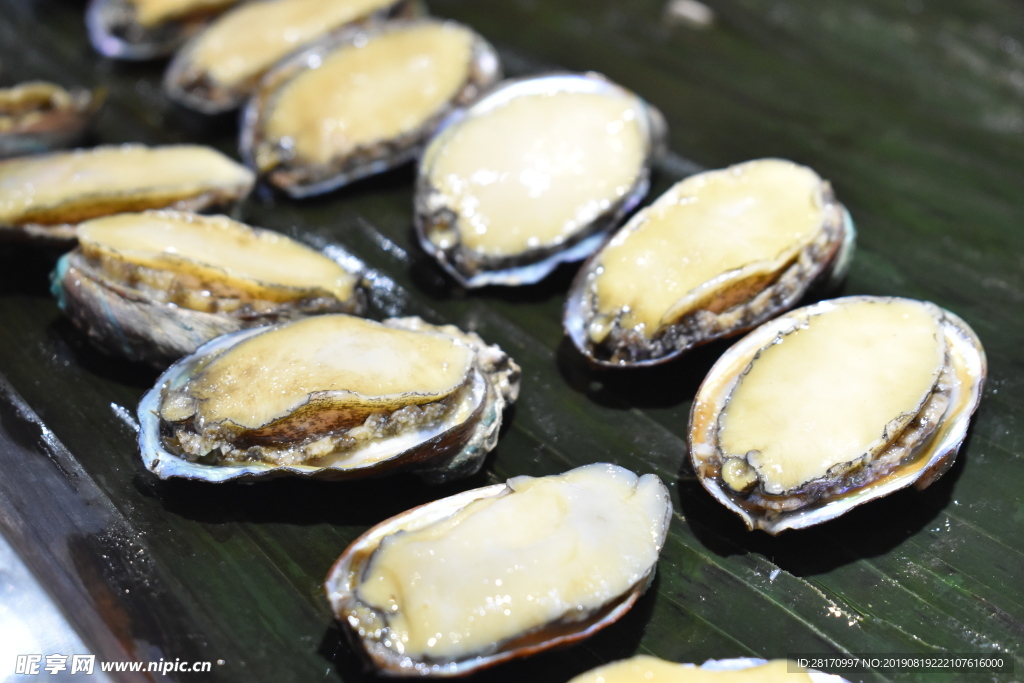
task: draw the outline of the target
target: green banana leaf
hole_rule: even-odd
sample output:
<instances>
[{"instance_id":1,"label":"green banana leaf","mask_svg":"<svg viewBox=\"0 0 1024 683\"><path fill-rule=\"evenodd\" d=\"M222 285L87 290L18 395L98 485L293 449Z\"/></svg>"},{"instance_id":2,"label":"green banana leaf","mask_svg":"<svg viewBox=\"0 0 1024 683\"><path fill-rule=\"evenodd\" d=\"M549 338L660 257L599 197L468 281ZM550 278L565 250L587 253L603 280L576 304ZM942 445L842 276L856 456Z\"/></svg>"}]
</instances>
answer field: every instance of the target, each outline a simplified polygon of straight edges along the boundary
<instances>
[{"instance_id":1,"label":"green banana leaf","mask_svg":"<svg viewBox=\"0 0 1024 683\"><path fill-rule=\"evenodd\" d=\"M690 404L700 380L729 342L715 343L661 369L620 372L590 370L562 336L560 308L574 269L564 266L540 286L467 292L454 285L415 245L411 228L412 169L407 167L318 198L295 202L265 191L245 202L242 219L312 241L341 244L372 268L382 286L372 315L411 314L472 329L510 353L524 368L522 393L482 474L437 488L405 476L351 483L278 480L254 485L159 481L142 468L135 444L133 409L157 374L96 352L59 312L47 286L58 253L22 245L0 245L0 527L100 660L213 661L213 672L195 680L254 681L373 680L333 619L322 593L322 580L336 556L366 528L413 505L519 474L543 475L600 460L660 475L672 491L675 514L653 587L624 619L583 643L473 675L471 681L561 681L601 663L643 652L678 661L795 654L982 653L1018 658L1024 642L1024 449L1024 352L1024 6L1013 0L704 0L714 19L692 13L693 3L652 0L433 0L431 11L472 25L498 47L510 76L554 69L603 72L663 109L670 127L672 155L658 166L651 199L687 173L773 155L808 164L830 180L859 225L859 244L843 294L899 295L931 300L965 318L984 342L991 368L982 403L955 466L927 491L903 491L816 528L773 537L750 531L702 490L689 467L685 437ZM7 85L35 77L108 90L91 142L202 142L236 154L235 115L207 118L174 106L159 91L163 63L118 63L95 55L85 38L83 3L72 0L1 0L0 5L0 81ZM1022 680L1024 672L929 673L895 669L854 672L825 667L852 680Z\"/></svg>"}]
</instances>

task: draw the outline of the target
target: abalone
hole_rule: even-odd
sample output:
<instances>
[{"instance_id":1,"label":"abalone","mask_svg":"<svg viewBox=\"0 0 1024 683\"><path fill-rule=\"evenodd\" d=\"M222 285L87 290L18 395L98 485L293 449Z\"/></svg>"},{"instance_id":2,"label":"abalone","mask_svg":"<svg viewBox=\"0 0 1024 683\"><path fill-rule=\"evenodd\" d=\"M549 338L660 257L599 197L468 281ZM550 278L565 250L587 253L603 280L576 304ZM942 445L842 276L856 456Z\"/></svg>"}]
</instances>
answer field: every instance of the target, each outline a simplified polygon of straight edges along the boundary
<instances>
[{"instance_id":1,"label":"abalone","mask_svg":"<svg viewBox=\"0 0 1024 683\"><path fill-rule=\"evenodd\" d=\"M142 213L126 213L91 220L77 226L78 248L61 258L53 276L53 290L63 311L104 351L162 367L195 350L202 343L229 332L327 312L362 313L365 309L365 288L361 278L324 255L277 232L251 227L225 217L169 211L151 211Z\"/></svg>"},{"instance_id":2,"label":"abalone","mask_svg":"<svg viewBox=\"0 0 1024 683\"><path fill-rule=\"evenodd\" d=\"M331 35L353 26L370 26L398 18L412 18L424 13L421 0L258 0L239 7L219 18L182 48L169 65L164 80L164 88L168 95L183 105L207 114L214 114L238 108L253 93L264 74L287 56Z\"/></svg>"},{"instance_id":3,"label":"abalone","mask_svg":"<svg viewBox=\"0 0 1024 683\"><path fill-rule=\"evenodd\" d=\"M651 164L665 149L666 127L662 115L640 97L600 75L566 73L507 80L466 111L454 113L428 146L419 167L415 204L415 223L421 246L464 287L531 284L547 276L559 263L586 258L648 192Z\"/></svg>"},{"instance_id":4,"label":"abalone","mask_svg":"<svg viewBox=\"0 0 1024 683\"><path fill-rule=\"evenodd\" d=\"M67 89L52 83L33 80L13 87L0 89L0 157L7 157L38 153L52 149L70 146L80 139L103 100L103 96L83 88Z\"/></svg>"},{"instance_id":5,"label":"abalone","mask_svg":"<svg viewBox=\"0 0 1024 683\"><path fill-rule=\"evenodd\" d=\"M93 47L104 56L126 60L150 60L170 55L183 43L216 16L240 1L238 0L91 0L86 11L86 24Z\"/></svg>"},{"instance_id":6,"label":"abalone","mask_svg":"<svg viewBox=\"0 0 1024 683\"><path fill-rule=\"evenodd\" d=\"M649 585L668 530L672 507L667 488L655 474L639 476L617 465L597 463L548 477L515 477L502 484L475 489L410 510L373 527L346 549L329 573L324 586L333 609L358 646L382 673L394 676L456 676L587 637L624 615Z\"/></svg>"},{"instance_id":7,"label":"abalone","mask_svg":"<svg viewBox=\"0 0 1024 683\"><path fill-rule=\"evenodd\" d=\"M649 206L636 213L581 269L568 294L564 317L565 332L583 355L594 364L610 367L635 367L665 362L698 345L745 331L795 305L809 290L829 288L844 276L853 250L854 228L848 212L834 197L830 184L809 168L781 159L764 159L694 175L676 184Z\"/></svg>"},{"instance_id":8,"label":"abalone","mask_svg":"<svg viewBox=\"0 0 1024 683\"><path fill-rule=\"evenodd\" d=\"M908 299L859 296L826 301L793 311L761 326L730 348L712 368L695 397L690 419L690 456L702 485L720 502L743 518L748 527L773 533L814 525L834 518L859 505L911 485L923 490L951 467L980 398L986 371L985 355L978 337L958 316L933 304Z\"/></svg>"},{"instance_id":9,"label":"abalone","mask_svg":"<svg viewBox=\"0 0 1024 683\"><path fill-rule=\"evenodd\" d=\"M156 147L128 144L46 154L0 161L0 238L66 242L75 240L75 224L96 217L155 208L172 208L182 210L202 210L230 205L246 196L256 181L251 171L209 147L194 145L175 145Z\"/></svg>"},{"instance_id":10,"label":"abalone","mask_svg":"<svg viewBox=\"0 0 1024 683\"><path fill-rule=\"evenodd\" d=\"M240 147L243 159L270 183L298 198L324 192L372 174L379 173L415 158L445 116L475 100L482 90L500 78L500 64L495 50L471 29L451 21L421 20L409 22L393 22L371 29L349 31L286 60L267 75L245 110Z\"/></svg>"},{"instance_id":11,"label":"abalone","mask_svg":"<svg viewBox=\"0 0 1024 683\"><path fill-rule=\"evenodd\" d=\"M435 483L476 473L497 441L503 408L518 396L520 368L498 348L452 326L433 326L417 318L395 318L380 323L342 314L326 314L266 327L243 330L216 338L168 369L139 405L141 453L148 469L162 477L181 477L209 481L294 475L339 479L364 477L401 469L413 471Z\"/></svg>"}]
</instances>

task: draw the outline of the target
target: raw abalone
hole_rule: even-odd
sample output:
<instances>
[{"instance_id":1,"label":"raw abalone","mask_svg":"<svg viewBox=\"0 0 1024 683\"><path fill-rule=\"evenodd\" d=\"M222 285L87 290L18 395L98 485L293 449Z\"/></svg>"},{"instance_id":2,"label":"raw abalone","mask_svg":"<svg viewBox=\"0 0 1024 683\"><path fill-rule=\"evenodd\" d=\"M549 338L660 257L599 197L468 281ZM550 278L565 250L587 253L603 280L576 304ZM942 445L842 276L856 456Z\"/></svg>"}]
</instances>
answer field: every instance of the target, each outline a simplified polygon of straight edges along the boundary
<instances>
[{"instance_id":1,"label":"raw abalone","mask_svg":"<svg viewBox=\"0 0 1024 683\"><path fill-rule=\"evenodd\" d=\"M464 286L531 284L540 280L562 262L580 260L594 251L607 234L648 192L651 160L664 150L666 130L662 116L641 98L598 74L555 74L507 81L464 112L456 113L429 145L420 163L415 202L415 223L421 246Z\"/></svg>"},{"instance_id":2,"label":"raw abalone","mask_svg":"<svg viewBox=\"0 0 1024 683\"><path fill-rule=\"evenodd\" d=\"M179 145L149 148L142 145L103 146L101 147L0 161L0 237L66 241L75 239L74 225L85 220L116 213L157 208L173 208L183 210L201 210L233 203L248 194L255 182L252 172L211 148L194 145Z\"/></svg>"},{"instance_id":3,"label":"raw abalone","mask_svg":"<svg viewBox=\"0 0 1024 683\"><path fill-rule=\"evenodd\" d=\"M715 498L742 517L748 526L772 533L809 526L837 517L855 506L913 484L918 490L927 487L951 466L980 398L987 365L979 339L959 317L930 303L906 299L858 296L826 301L791 312L754 330L725 353L709 372L693 403L690 425L691 460L701 483Z\"/></svg>"},{"instance_id":4,"label":"raw abalone","mask_svg":"<svg viewBox=\"0 0 1024 683\"><path fill-rule=\"evenodd\" d=\"M378 173L414 158L446 114L475 100L481 90L500 78L500 66L496 53L486 41L465 26L452 22L424 20L409 22L392 22L381 27L348 32L292 57L267 74L245 111L241 142L241 156L269 182L297 197L324 192L371 174Z\"/></svg>"},{"instance_id":5,"label":"raw abalone","mask_svg":"<svg viewBox=\"0 0 1024 683\"><path fill-rule=\"evenodd\" d=\"M630 659L618 661L599 667L573 678L570 683L673 683L848 683L844 678L799 666L795 661L748 658L709 660L700 666L670 662L647 655L639 655Z\"/></svg>"},{"instance_id":6,"label":"raw abalone","mask_svg":"<svg viewBox=\"0 0 1024 683\"><path fill-rule=\"evenodd\" d=\"M354 639L381 673L396 676L454 676L587 637L622 616L650 584L673 511L667 489L656 475L638 476L614 464L592 464L558 475L538 478L519 476L500 484L461 493L403 513L370 529L344 552L329 573L324 587L337 618L348 626Z\"/></svg>"},{"instance_id":7,"label":"raw abalone","mask_svg":"<svg viewBox=\"0 0 1024 683\"><path fill-rule=\"evenodd\" d=\"M179 52L169 66L164 79L165 90L172 98L189 107L210 115L237 108L253 93L261 77L273 66L287 56L331 34L356 24L374 25L389 19L414 17L424 12L420 0L259 0L239 7L221 17L193 39Z\"/></svg>"},{"instance_id":8,"label":"raw abalone","mask_svg":"<svg viewBox=\"0 0 1024 683\"><path fill-rule=\"evenodd\" d=\"M54 292L63 310L103 350L163 367L220 334L310 315L331 312L362 313L366 303L359 275L347 271L335 261L277 232L250 227L225 217L166 211L122 214L90 220L77 227L79 247L60 259L53 277Z\"/></svg>"},{"instance_id":9,"label":"raw abalone","mask_svg":"<svg viewBox=\"0 0 1024 683\"><path fill-rule=\"evenodd\" d=\"M417 318L388 319L382 324L339 313L228 334L211 341L167 370L139 405L140 445L146 466L161 477L182 477L211 481L296 474L337 479L363 477L398 469L413 470L429 481L442 481L475 473L497 441L503 407L518 396L519 367L496 346L487 346L477 335L449 326L432 326Z\"/></svg>"},{"instance_id":10,"label":"raw abalone","mask_svg":"<svg viewBox=\"0 0 1024 683\"><path fill-rule=\"evenodd\" d=\"M129 60L147 60L170 55L186 40L214 17L240 0L91 0L86 12L86 22L90 39L95 49L106 57Z\"/></svg>"},{"instance_id":11,"label":"raw abalone","mask_svg":"<svg viewBox=\"0 0 1024 683\"><path fill-rule=\"evenodd\" d=\"M847 211L835 200L830 185L810 169L785 160L765 159L694 175L676 184L651 205L639 212L583 266L569 293L564 318L566 333L577 347L592 363L615 367L641 366L664 362L699 344L747 330L795 305L812 286L833 282L844 275L852 250L855 230Z\"/></svg>"},{"instance_id":12,"label":"raw abalone","mask_svg":"<svg viewBox=\"0 0 1024 683\"><path fill-rule=\"evenodd\" d=\"M92 116L102 101L102 97L84 89L69 90L49 82L35 81L20 84L14 87L0 89L0 157L6 157L37 153L51 149L70 146L82 136Z\"/></svg>"}]
</instances>

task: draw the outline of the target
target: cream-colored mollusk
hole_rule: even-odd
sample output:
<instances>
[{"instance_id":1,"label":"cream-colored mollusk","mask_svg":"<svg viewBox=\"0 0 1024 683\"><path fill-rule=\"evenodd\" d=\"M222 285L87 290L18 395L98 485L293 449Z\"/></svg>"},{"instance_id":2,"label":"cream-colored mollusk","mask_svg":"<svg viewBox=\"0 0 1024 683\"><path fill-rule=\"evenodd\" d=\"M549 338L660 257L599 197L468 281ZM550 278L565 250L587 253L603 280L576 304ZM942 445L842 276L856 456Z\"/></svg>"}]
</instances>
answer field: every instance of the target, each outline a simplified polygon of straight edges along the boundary
<instances>
[{"instance_id":1,"label":"cream-colored mollusk","mask_svg":"<svg viewBox=\"0 0 1024 683\"><path fill-rule=\"evenodd\" d=\"M72 92L54 84L43 81L30 81L7 88L0 88L0 135L22 128L30 128L48 116L65 115L73 115L78 110L88 108L91 97L87 91Z\"/></svg>"},{"instance_id":2,"label":"cream-colored mollusk","mask_svg":"<svg viewBox=\"0 0 1024 683\"><path fill-rule=\"evenodd\" d=\"M55 84L43 81L29 81L7 88L0 88L0 158L20 156L39 153L51 149L72 146L80 139L95 112L102 103L102 95L81 89L68 90Z\"/></svg>"},{"instance_id":3,"label":"cream-colored mollusk","mask_svg":"<svg viewBox=\"0 0 1024 683\"><path fill-rule=\"evenodd\" d=\"M638 476L614 464L592 464L558 475L539 478L515 477L504 484L468 491L403 513L374 527L345 551L329 575L325 586L338 618L356 630L374 664L390 675L460 675L498 662L583 638L621 617L648 585L667 532L672 507L667 490L655 475Z\"/></svg>"},{"instance_id":4,"label":"cream-colored mollusk","mask_svg":"<svg viewBox=\"0 0 1024 683\"><path fill-rule=\"evenodd\" d=\"M271 183L297 198L322 193L413 160L446 116L476 99L482 90L500 78L500 64L494 48L473 31L457 23L422 19L410 21L391 21L355 31L342 32L286 59L267 74L246 107L240 139L241 155ZM407 0L400 6L412 12Z\"/></svg>"},{"instance_id":5,"label":"cream-colored mollusk","mask_svg":"<svg viewBox=\"0 0 1024 683\"><path fill-rule=\"evenodd\" d=\"M790 261L819 235L825 222L822 181L812 170L786 161L769 159L697 175L678 183L619 232L599 257L596 281L596 305L599 314L613 316L622 310L621 327L640 328L648 336L706 302L713 290L721 290L731 277L739 281L752 266L771 272Z\"/></svg>"},{"instance_id":6,"label":"cream-colored mollusk","mask_svg":"<svg viewBox=\"0 0 1024 683\"><path fill-rule=\"evenodd\" d=\"M713 366L695 396L690 418L690 458L702 484L717 500L743 518L748 526L773 533L807 527L838 517L854 507L912 485L921 490L939 478L952 464L980 400L987 364L980 340L963 320L934 304L909 299L857 296L825 301L793 311L765 323L734 344Z\"/></svg>"},{"instance_id":7,"label":"cream-colored mollusk","mask_svg":"<svg viewBox=\"0 0 1024 683\"><path fill-rule=\"evenodd\" d=\"M300 161L324 165L333 158L343 156L358 148L401 136L416 130L445 107L466 83L471 63L473 36L468 30L451 24L421 23L402 30L389 31L329 54L318 67L303 72L284 86L271 102L265 125L265 136L271 141L287 140Z\"/></svg>"},{"instance_id":8,"label":"cream-colored mollusk","mask_svg":"<svg viewBox=\"0 0 1024 683\"><path fill-rule=\"evenodd\" d=\"M165 207L206 197L237 198L247 193L253 184L253 173L210 147L183 145L150 148L140 145L103 147L10 160L0 163L0 226L34 222L47 223L74 223L93 217L128 210Z\"/></svg>"},{"instance_id":9,"label":"cream-colored mollusk","mask_svg":"<svg viewBox=\"0 0 1024 683\"><path fill-rule=\"evenodd\" d=\"M461 114L448 118L426 149L420 163L415 199L415 228L423 248L464 287L527 285L541 281L562 263L582 260L598 248L606 236L640 201L649 189L651 164L665 151L666 127L661 113L641 98L597 73L557 73L506 80Z\"/></svg>"},{"instance_id":10,"label":"cream-colored mollusk","mask_svg":"<svg viewBox=\"0 0 1024 683\"><path fill-rule=\"evenodd\" d=\"M487 345L477 335L449 326L433 326L417 318L396 318L377 323L345 315L321 315L269 327L257 327L219 336L170 368L140 402L140 448L146 467L162 477L182 477L210 482L280 476L305 476L333 479L367 477L398 469L411 470L432 483L473 475L496 443L504 406L518 396L520 369L497 347Z\"/></svg>"},{"instance_id":11,"label":"cream-colored mollusk","mask_svg":"<svg viewBox=\"0 0 1024 683\"><path fill-rule=\"evenodd\" d=\"M186 41L204 28L213 19L242 0L90 0L86 10L85 21L91 43L96 50L107 57L131 60L147 60L172 55Z\"/></svg>"},{"instance_id":12,"label":"cream-colored mollusk","mask_svg":"<svg viewBox=\"0 0 1024 683\"><path fill-rule=\"evenodd\" d=\"M599 667L573 678L569 683L774 683L811 683L815 680L803 669L793 666L785 660L776 660L738 670L719 670L665 661L651 656L642 655Z\"/></svg>"},{"instance_id":13,"label":"cream-colored mollusk","mask_svg":"<svg viewBox=\"0 0 1024 683\"><path fill-rule=\"evenodd\" d=\"M79 242L86 257L111 259L143 268L180 273L184 277L195 277L206 286L219 285L239 293L276 301L298 298L318 291L332 295L343 303L352 297L358 278L327 257L281 234L265 230L255 230L222 216L207 217L171 212L151 212L139 214L120 214L90 221L78 227Z\"/></svg>"},{"instance_id":14,"label":"cream-colored mollusk","mask_svg":"<svg viewBox=\"0 0 1024 683\"><path fill-rule=\"evenodd\" d=\"M491 651L496 645L557 621L588 613L626 593L647 576L657 559L666 530L666 489L654 475L640 477L613 465L590 465L555 477L518 477L508 481L509 494L475 501L448 518L423 528L387 537L375 554L358 588L358 599L383 614L391 640L401 654L419 660L455 661L466 656Z\"/></svg>"},{"instance_id":15,"label":"cream-colored mollusk","mask_svg":"<svg viewBox=\"0 0 1024 683\"><path fill-rule=\"evenodd\" d=\"M220 18L198 37L190 49L189 60L194 68L204 71L219 87L232 88L253 80L289 53L338 28L392 4L392 0L264 0L243 5Z\"/></svg>"},{"instance_id":16,"label":"cream-colored mollusk","mask_svg":"<svg viewBox=\"0 0 1024 683\"><path fill-rule=\"evenodd\" d=\"M149 28L155 27L166 22L207 12L214 12L237 2L239 0L127 0L135 11L134 17L139 25Z\"/></svg>"},{"instance_id":17,"label":"cream-colored mollusk","mask_svg":"<svg viewBox=\"0 0 1024 683\"><path fill-rule=\"evenodd\" d=\"M119 195L124 193L173 191L177 192L200 191L209 186L230 185L251 181L251 175L246 169L210 148L190 145L153 148L135 145L101 148L15 160L0 164L0 223L11 222L39 207L49 207L73 202L78 199L87 200L98 195Z\"/></svg>"},{"instance_id":18,"label":"cream-colored mollusk","mask_svg":"<svg viewBox=\"0 0 1024 683\"><path fill-rule=\"evenodd\" d=\"M196 416L204 426L228 422L246 429L255 429L287 418L302 421L310 418L300 409L310 402L329 402L335 410L349 409L365 413L397 406L425 404L445 398L466 382L473 363L473 351L461 342L440 334L416 333L388 328L374 322L345 316L315 316L243 342L214 359L184 387L183 392L198 403Z\"/></svg>"},{"instance_id":19,"label":"cream-colored mollusk","mask_svg":"<svg viewBox=\"0 0 1024 683\"><path fill-rule=\"evenodd\" d=\"M638 212L584 265L570 289L563 319L567 335L586 358L599 365L624 368L664 363L696 346L748 330L794 306L807 292L834 287L846 276L854 246L855 230L849 214L834 196L830 184L808 168L781 159L764 159L697 174L677 183L651 205Z\"/></svg>"},{"instance_id":20,"label":"cream-colored mollusk","mask_svg":"<svg viewBox=\"0 0 1024 683\"><path fill-rule=\"evenodd\" d=\"M913 302L896 300L883 304L869 303L842 307L826 315L809 317L807 324L763 350L748 371L739 380L720 419L719 438L723 458L744 458L754 469L765 493L779 495L826 476L832 468L862 461L888 446L921 411L946 363L946 344L934 309Z\"/></svg>"},{"instance_id":21,"label":"cream-colored mollusk","mask_svg":"<svg viewBox=\"0 0 1024 683\"><path fill-rule=\"evenodd\" d=\"M325 255L279 233L239 223L226 217L165 210L115 214L84 222L75 228L80 247L60 258L52 278L52 290L63 310L100 350L162 367L196 350L201 344L226 333L324 313L362 313L366 296L363 278Z\"/></svg>"},{"instance_id":22,"label":"cream-colored mollusk","mask_svg":"<svg viewBox=\"0 0 1024 683\"><path fill-rule=\"evenodd\" d=\"M649 150L638 120L641 115L638 101L610 93L558 92L519 97L493 110L468 120L442 145L429 170L429 183L440 193L448 197L449 207L460 216L459 238L466 247L489 256L509 256L562 243L616 204L632 189Z\"/></svg>"}]
</instances>

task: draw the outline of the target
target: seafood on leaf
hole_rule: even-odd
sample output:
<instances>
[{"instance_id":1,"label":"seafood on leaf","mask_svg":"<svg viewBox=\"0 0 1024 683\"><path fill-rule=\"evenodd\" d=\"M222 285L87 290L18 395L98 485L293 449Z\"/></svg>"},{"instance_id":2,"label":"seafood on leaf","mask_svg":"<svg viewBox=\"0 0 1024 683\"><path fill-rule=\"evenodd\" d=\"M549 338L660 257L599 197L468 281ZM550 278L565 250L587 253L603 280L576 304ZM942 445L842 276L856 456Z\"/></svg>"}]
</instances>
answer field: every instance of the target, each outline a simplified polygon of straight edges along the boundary
<instances>
[{"instance_id":1,"label":"seafood on leaf","mask_svg":"<svg viewBox=\"0 0 1024 683\"><path fill-rule=\"evenodd\" d=\"M296 197L323 193L372 174L380 173L415 158L446 115L473 102L483 90L500 78L501 68L496 52L483 38L465 26L450 21L422 20L392 23L373 28L350 31L290 58L270 72L245 110L241 141L242 158L270 183Z\"/></svg>"},{"instance_id":2,"label":"seafood on leaf","mask_svg":"<svg viewBox=\"0 0 1024 683\"><path fill-rule=\"evenodd\" d=\"M796 310L760 326L729 349L712 367L694 400L690 420L690 456L701 484L720 502L741 517L750 529L760 528L772 534L817 524L834 518L859 505L912 485L919 490L929 486L952 465L980 399L986 371L985 355L978 337L958 316L931 303L899 298L857 296L825 301Z\"/></svg>"},{"instance_id":3,"label":"seafood on leaf","mask_svg":"<svg viewBox=\"0 0 1024 683\"><path fill-rule=\"evenodd\" d=\"M119 213L161 208L197 211L232 205L251 191L256 179L250 170L211 148L197 145L173 145L156 147L128 144L46 154L0 161L0 238L58 242L75 240L75 225L88 219Z\"/></svg>"},{"instance_id":4,"label":"seafood on leaf","mask_svg":"<svg viewBox=\"0 0 1024 683\"><path fill-rule=\"evenodd\" d=\"M662 363L698 345L745 331L794 306L809 290L828 287L844 277L853 250L854 228L848 213L834 197L830 184L807 167L779 159L763 159L693 175L676 184L654 202L634 215L581 269L568 294L564 317L565 332L584 356L594 364L611 367L633 367Z\"/></svg>"},{"instance_id":5,"label":"seafood on leaf","mask_svg":"<svg viewBox=\"0 0 1024 683\"><path fill-rule=\"evenodd\" d=\"M104 351L164 367L220 334L331 311L361 314L365 309L365 287L359 274L350 272L330 258L282 234L246 225L225 217L170 211L117 214L91 220L77 226L78 247L60 259L53 278L53 289L64 312Z\"/></svg>"},{"instance_id":6,"label":"seafood on leaf","mask_svg":"<svg viewBox=\"0 0 1024 683\"><path fill-rule=\"evenodd\" d=\"M343 314L326 314L266 327L247 329L216 338L168 369L139 405L140 447L146 467L163 478L182 477L212 482L292 475L337 479L364 477L401 469L415 472L428 481L438 482L474 474L496 444L504 406L516 400L519 388L520 369L504 352L475 335L450 326L433 326L417 318L392 318L379 323Z\"/></svg>"},{"instance_id":7,"label":"seafood on leaf","mask_svg":"<svg viewBox=\"0 0 1024 683\"><path fill-rule=\"evenodd\" d=\"M329 573L325 586L330 605L357 645L383 674L395 676L456 676L587 637L624 616L651 582L673 510L667 488L655 474L638 475L617 465L597 463L547 477L517 476L502 484L471 490L407 511L370 529L344 552Z\"/></svg>"},{"instance_id":8,"label":"seafood on leaf","mask_svg":"<svg viewBox=\"0 0 1024 683\"><path fill-rule=\"evenodd\" d=\"M665 150L666 126L660 113L638 96L598 74L560 73L505 81L466 111L455 113L431 142L420 163L415 202L415 223L421 246L466 287L531 284L548 275L559 263L583 259L595 250L626 213L633 209L649 190L651 164Z\"/></svg>"}]
</instances>

